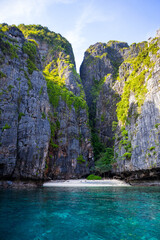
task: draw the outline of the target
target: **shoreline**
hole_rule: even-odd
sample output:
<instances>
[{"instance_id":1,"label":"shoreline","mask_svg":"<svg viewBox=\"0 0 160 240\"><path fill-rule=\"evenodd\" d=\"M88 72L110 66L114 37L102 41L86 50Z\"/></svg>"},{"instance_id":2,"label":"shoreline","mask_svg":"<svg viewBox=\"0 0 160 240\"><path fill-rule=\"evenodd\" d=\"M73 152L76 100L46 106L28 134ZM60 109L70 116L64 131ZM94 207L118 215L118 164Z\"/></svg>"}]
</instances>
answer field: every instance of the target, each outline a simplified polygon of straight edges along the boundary
<instances>
[{"instance_id":1,"label":"shoreline","mask_svg":"<svg viewBox=\"0 0 160 240\"><path fill-rule=\"evenodd\" d=\"M54 180L47 182L46 181L43 185L43 187L123 187L123 186L127 187L131 187L131 185L122 180L109 179L103 180L91 180L83 179L80 179L76 180Z\"/></svg>"},{"instance_id":2,"label":"shoreline","mask_svg":"<svg viewBox=\"0 0 160 240\"><path fill-rule=\"evenodd\" d=\"M55 180L43 181L23 180L0 180L0 189L11 189L9 188L24 189L40 188L51 187L152 187L156 186L160 187L160 180L136 180L128 182L125 182L125 180L109 179L97 180L77 179L70 179L66 180Z\"/></svg>"}]
</instances>

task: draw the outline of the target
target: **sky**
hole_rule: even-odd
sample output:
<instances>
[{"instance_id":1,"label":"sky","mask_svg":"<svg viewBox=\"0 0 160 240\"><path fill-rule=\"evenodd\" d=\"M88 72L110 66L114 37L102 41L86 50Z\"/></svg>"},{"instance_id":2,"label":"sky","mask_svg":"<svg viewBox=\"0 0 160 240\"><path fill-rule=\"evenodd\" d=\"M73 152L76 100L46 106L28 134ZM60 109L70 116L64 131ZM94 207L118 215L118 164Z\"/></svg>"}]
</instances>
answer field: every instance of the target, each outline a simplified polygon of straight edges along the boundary
<instances>
[{"instance_id":1,"label":"sky","mask_svg":"<svg viewBox=\"0 0 160 240\"><path fill-rule=\"evenodd\" d=\"M77 67L77 71L79 71L79 67L83 60L84 53L89 46L94 44L97 42L102 42L106 43L110 40L115 40L128 42L128 44L135 42L140 42L146 40L150 37L154 37L156 33L156 30L160 28L160 0L0 0L0 23L7 23L10 25L15 24L17 25L21 23L28 24L40 24L49 28L49 30L59 33L69 41L72 45L75 57Z\"/></svg>"}]
</instances>

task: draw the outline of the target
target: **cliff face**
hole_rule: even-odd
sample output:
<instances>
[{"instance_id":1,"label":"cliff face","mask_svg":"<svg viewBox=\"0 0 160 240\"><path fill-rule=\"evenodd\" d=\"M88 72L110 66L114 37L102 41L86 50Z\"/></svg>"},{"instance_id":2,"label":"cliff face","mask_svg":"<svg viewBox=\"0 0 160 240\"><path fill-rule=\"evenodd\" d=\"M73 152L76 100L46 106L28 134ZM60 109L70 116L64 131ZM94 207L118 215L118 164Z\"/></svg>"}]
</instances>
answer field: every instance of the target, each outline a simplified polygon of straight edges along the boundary
<instances>
[{"instance_id":1,"label":"cliff face","mask_svg":"<svg viewBox=\"0 0 160 240\"><path fill-rule=\"evenodd\" d=\"M76 72L74 58L71 46L68 41L59 34L50 31L45 27L33 25L19 25L18 28L2 25L1 36L1 71L1 105L1 160L1 175L8 177L38 179L44 178L49 179L57 179L76 178L89 174L89 168L93 163L93 155L90 140L90 132L88 124L88 119L87 106L83 89L79 75Z\"/></svg>"},{"instance_id":2,"label":"cliff face","mask_svg":"<svg viewBox=\"0 0 160 240\"><path fill-rule=\"evenodd\" d=\"M49 104L46 83L41 71L40 57L34 45L26 41L23 35L19 29L15 27L10 28L6 27L3 27L3 31L0 32L0 177L7 178L26 178L39 179L43 178L43 174L45 167L45 162L48 150L50 135L50 130L49 121L43 115L47 115L49 110ZM29 53L31 49L33 53ZM33 72L32 69L36 69Z\"/></svg>"},{"instance_id":3,"label":"cliff face","mask_svg":"<svg viewBox=\"0 0 160 240\"><path fill-rule=\"evenodd\" d=\"M106 44L98 43L90 47L85 53L84 60L82 64L80 69L80 73L82 81L86 95L87 102L89 109L89 115L90 123L92 130L92 140L94 148L94 152L97 159L104 147L109 147L113 145L113 141L112 122L117 119L116 114L116 104L119 100L119 94L114 90L113 86L118 73L118 69L122 62L123 62L125 50L129 48L127 43L111 41Z\"/></svg>"},{"instance_id":4,"label":"cliff face","mask_svg":"<svg viewBox=\"0 0 160 240\"><path fill-rule=\"evenodd\" d=\"M152 39L148 42L144 42L137 44L133 44L129 46L125 43L111 41L106 44L98 43L92 46L86 51L81 68L81 76L86 94L90 115L90 122L92 129L92 141L97 133L98 140L94 146L94 151L97 155L98 160L101 150L105 151L106 147L114 147L114 159L112 165L112 172L126 176L134 173L134 178L143 178L152 176L157 178L160 165L160 143L159 145L160 135L160 117L159 110L160 100L159 81L160 73L159 69L160 57L160 39L158 33L156 38Z\"/></svg>"},{"instance_id":5,"label":"cliff face","mask_svg":"<svg viewBox=\"0 0 160 240\"><path fill-rule=\"evenodd\" d=\"M31 25L26 26L22 24L17 27L4 25L0 25L0 178L31 179L57 179L78 178L89 174L91 167L94 166L93 159L93 149L95 160L99 160L96 170L102 173L112 169L113 174L131 178L158 178L160 170L160 83L160 37L158 31L155 39L129 46L125 42L111 41L106 44L98 43L90 47L86 52L80 71L81 78L77 73L72 48L69 42L59 34L49 31L46 27Z\"/></svg>"},{"instance_id":6,"label":"cliff face","mask_svg":"<svg viewBox=\"0 0 160 240\"><path fill-rule=\"evenodd\" d=\"M137 177L134 173L134 178L156 178L159 176L160 160L160 107L160 84L159 80L160 76L160 38L156 37L146 44L135 59L134 58L126 59L125 62L129 67L128 76L124 84L121 100L118 104L117 109L117 114L119 122L115 135L116 135L115 146L115 154L117 162L117 167L114 171L126 174L126 176L132 172L137 172ZM123 69L120 81L124 81L123 77L125 70Z\"/></svg>"}]
</instances>

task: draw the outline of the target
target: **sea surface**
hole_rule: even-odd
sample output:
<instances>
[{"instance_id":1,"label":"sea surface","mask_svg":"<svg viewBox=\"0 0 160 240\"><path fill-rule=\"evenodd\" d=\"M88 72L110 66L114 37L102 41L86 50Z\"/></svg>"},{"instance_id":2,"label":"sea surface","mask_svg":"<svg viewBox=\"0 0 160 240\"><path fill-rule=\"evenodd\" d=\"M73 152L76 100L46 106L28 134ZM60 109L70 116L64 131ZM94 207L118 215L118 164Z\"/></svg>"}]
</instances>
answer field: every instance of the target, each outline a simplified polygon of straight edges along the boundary
<instances>
[{"instance_id":1,"label":"sea surface","mask_svg":"<svg viewBox=\"0 0 160 240\"><path fill-rule=\"evenodd\" d=\"M57 188L42 188L27 190L0 190L0 240L131 240L160 240L160 187L120 187L66 188Z\"/></svg>"}]
</instances>

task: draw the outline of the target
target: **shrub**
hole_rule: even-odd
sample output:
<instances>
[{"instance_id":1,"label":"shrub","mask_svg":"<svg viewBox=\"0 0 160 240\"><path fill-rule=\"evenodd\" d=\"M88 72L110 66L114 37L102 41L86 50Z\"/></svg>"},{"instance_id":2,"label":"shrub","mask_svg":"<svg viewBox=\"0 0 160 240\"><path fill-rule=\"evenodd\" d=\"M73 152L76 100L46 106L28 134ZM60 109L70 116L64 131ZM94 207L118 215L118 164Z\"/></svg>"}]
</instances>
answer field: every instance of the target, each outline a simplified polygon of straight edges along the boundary
<instances>
[{"instance_id":1,"label":"shrub","mask_svg":"<svg viewBox=\"0 0 160 240\"><path fill-rule=\"evenodd\" d=\"M50 141L50 145L55 149L59 147L58 145L54 143L52 139Z\"/></svg>"},{"instance_id":2,"label":"shrub","mask_svg":"<svg viewBox=\"0 0 160 240\"><path fill-rule=\"evenodd\" d=\"M118 123L119 122L114 121L112 123L112 130L114 133L117 127Z\"/></svg>"},{"instance_id":3,"label":"shrub","mask_svg":"<svg viewBox=\"0 0 160 240\"><path fill-rule=\"evenodd\" d=\"M34 44L30 42L25 42L23 46L23 52L27 54L29 58L27 60L27 65L29 74L32 74L34 70L38 70L38 69L35 64L35 59L37 52L35 44Z\"/></svg>"},{"instance_id":4,"label":"shrub","mask_svg":"<svg viewBox=\"0 0 160 240\"><path fill-rule=\"evenodd\" d=\"M123 157L127 157L125 158L130 159L132 155L130 152L127 152L123 154Z\"/></svg>"},{"instance_id":5,"label":"shrub","mask_svg":"<svg viewBox=\"0 0 160 240\"><path fill-rule=\"evenodd\" d=\"M33 39L28 39L28 41L32 43L36 46L38 47L39 46L37 42Z\"/></svg>"},{"instance_id":6,"label":"shrub","mask_svg":"<svg viewBox=\"0 0 160 240\"><path fill-rule=\"evenodd\" d=\"M104 122L105 118L105 114L102 114L101 117L101 122Z\"/></svg>"},{"instance_id":7,"label":"shrub","mask_svg":"<svg viewBox=\"0 0 160 240\"><path fill-rule=\"evenodd\" d=\"M102 178L102 177L92 174L88 176L87 179L88 180L101 180Z\"/></svg>"},{"instance_id":8,"label":"shrub","mask_svg":"<svg viewBox=\"0 0 160 240\"><path fill-rule=\"evenodd\" d=\"M2 132L6 129L10 129L12 127L6 123L4 127L3 125Z\"/></svg>"},{"instance_id":9,"label":"shrub","mask_svg":"<svg viewBox=\"0 0 160 240\"><path fill-rule=\"evenodd\" d=\"M42 119L46 119L46 115L43 111L42 114Z\"/></svg>"},{"instance_id":10,"label":"shrub","mask_svg":"<svg viewBox=\"0 0 160 240\"><path fill-rule=\"evenodd\" d=\"M41 88L39 92L39 96L41 96L43 92L43 86L41 86Z\"/></svg>"},{"instance_id":11,"label":"shrub","mask_svg":"<svg viewBox=\"0 0 160 240\"><path fill-rule=\"evenodd\" d=\"M23 52L26 53L31 61L35 62L35 57L37 53L36 47L33 43L29 42L25 42L22 49L23 49Z\"/></svg>"},{"instance_id":12,"label":"shrub","mask_svg":"<svg viewBox=\"0 0 160 240\"><path fill-rule=\"evenodd\" d=\"M6 73L5 75L1 70L0 72L0 78L6 77Z\"/></svg>"},{"instance_id":13,"label":"shrub","mask_svg":"<svg viewBox=\"0 0 160 240\"><path fill-rule=\"evenodd\" d=\"M101 153L105 151L105 146L104 148L103 142L102 144L99 138L98 134L92 131L91 133L92 135L92 143L94 154L95 161L96 160L98 160L100 156Z\"/></svg>"},{"instance_id":14,"label":"shrub","mask_svg":"<svg viewBox=\"0 0 160 240\"><path fill-rule=\"evenodd\" d=\"M101 155L99 159L95 162L95 166L96 172L97 170L100 174L110 171L112 167L112 163L114 163L114 152L113 148L106 148L104 153L101 153Z\"/></svg>"},{"instance_id":15,"label":"shrub","mask_svg":"<svg viewBox=\"0 0 160 240\"><path fill-rule=\"evenodd\" d=\"M127 130L123 130L121 133L123 137L129 136L128 135L128 131Z\"/></svg>"},{"instance_id":16,"label":"shrub","mask_svg":"<svg viewBox=\"0 0 160 240\"><path fill-rule=\"evenodd\" d=\"M155 126L155 128L159 129L158 128L160 124L160 123L156 123Z\"/></svg>"},{"instance_id":17,"label":"shrub","mask_svg":"<svg viewBox=\"0 0 160 240\"><path fill-rule=\"evenodd\" d=\"M33 88L30 78L29 78L27 73L24 69L23 72L24 70L24 74L25 78L29 81L27 81L28 85L28 89L27 92L29 95L29 92L32 88L33 90Z\"/></svg>"},{"instance_id":18,"label":"shrub","mask_svg":"<svg viewBox=\"0 0 160 240\"><path fill-rule=\"evenodd\" d=\"M20 112L18 117L18 121L20 121L23 115L24 117L25 115L25 114L21 112Z\"/></svg>"},{"instance_id":19,"label":"shrub","mask_svg":"<svg viewBox=\"0 0 160 240\"><path fill-rule=\"evenodd\" d=\"M1 38L6 35L2 35L0 32L0 45L1 51L2 51L4 55L8 55L12 58L10 59L17 58L18 58L17 51L17 46L12 45L8 40L6 41L5 41Z\"/></svg>"},{"instance_id":20,"label":"shrub","mask_svg":"<svg viewBox=\"0 0 160 240\"><path fill-rule=\"evenodd\" d=\"M29 59L27 59L27 63L28 71L29 74L32 74L34 70L37 71L38 71L38 68L36 67L34 62L33 62Z\"/></svg>"},{"instance_id":21,"label":"shrub","mask_svg":"<svg viewBox=\"0 0 160 240\"><path fill-rule=\"evenodd\" d=\"M153 146L148 149L151 151L155 149L155 146Z\"/></svg>"},{"instance_id":22,"label":"shrub","mask_svg":"<svg viewBox=\"0 0 160 240\"><path fill-rule=\"evenodd\" d=\"M82 154L78 156L77 161L79 164L85 163L87 161L83 158Z\"/></svg>"},{"instance_id":23,"label":"shrub","mask_svg":"<svg viewBox=\"0 0 160 240\"><path fill-rule=\"evenodd\" d=\"M9 85L8 88L9 91L13 90L11 89L15 87L11 85Z\"/></svg>"}]
</instances>

